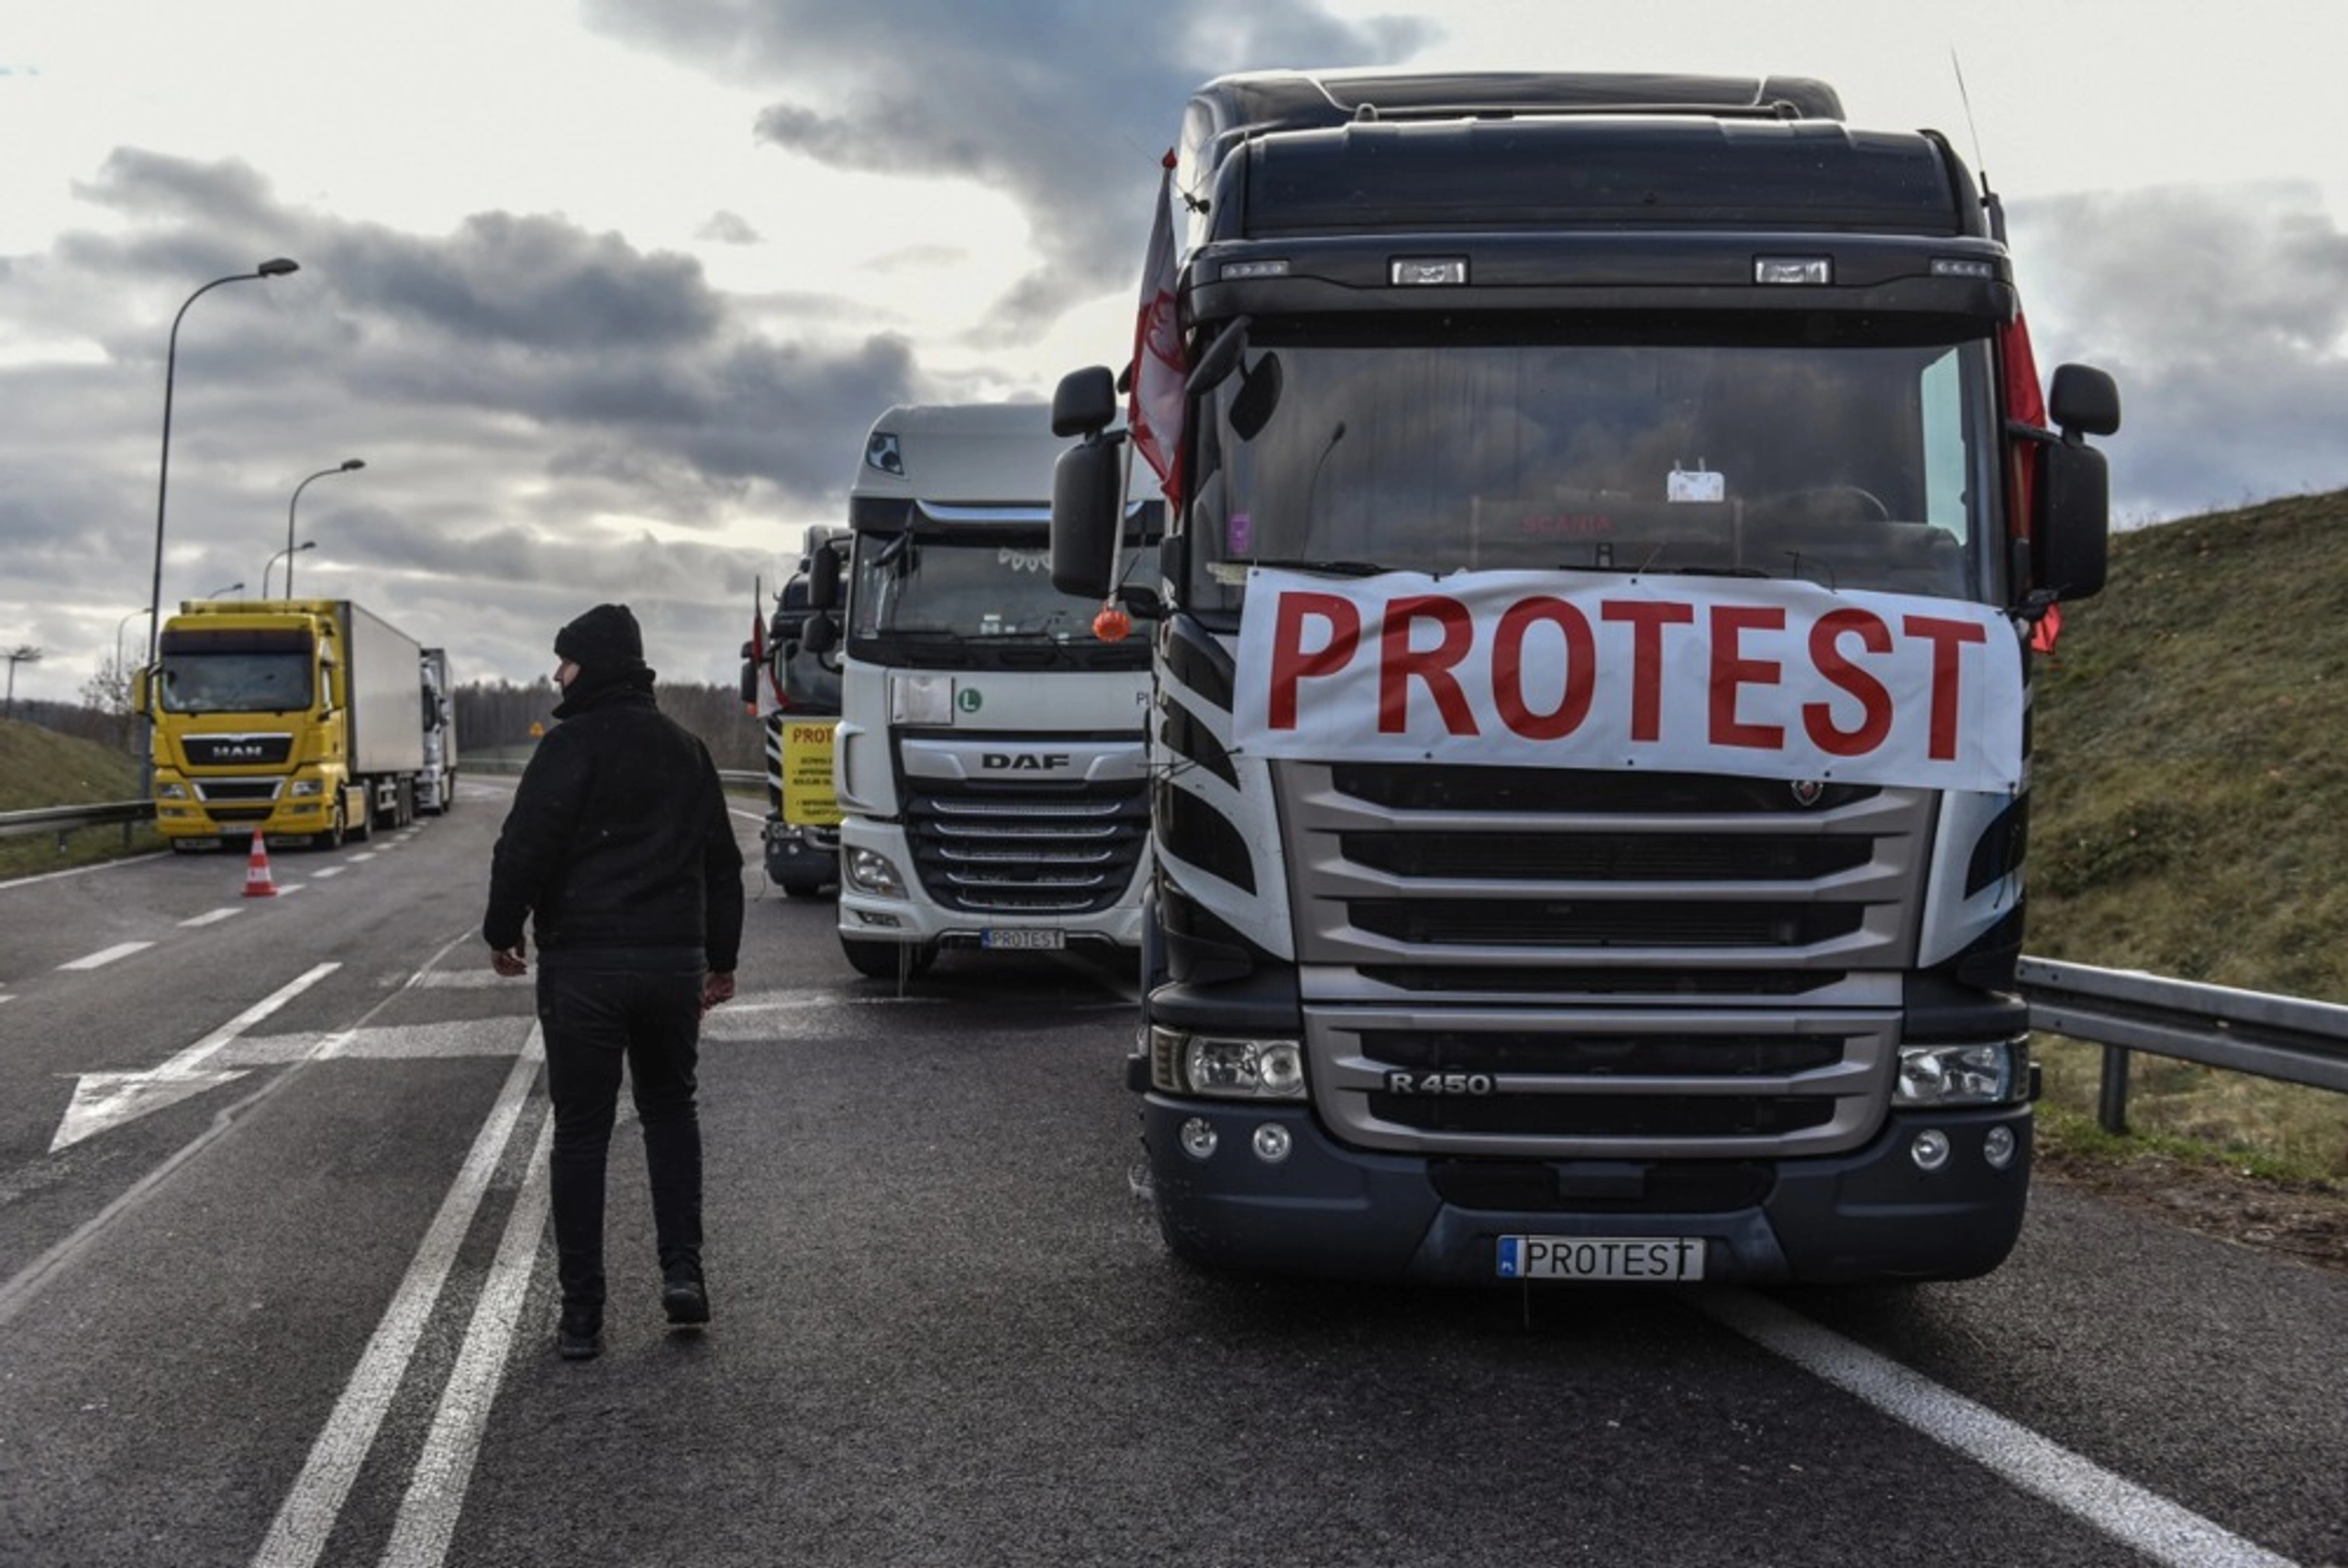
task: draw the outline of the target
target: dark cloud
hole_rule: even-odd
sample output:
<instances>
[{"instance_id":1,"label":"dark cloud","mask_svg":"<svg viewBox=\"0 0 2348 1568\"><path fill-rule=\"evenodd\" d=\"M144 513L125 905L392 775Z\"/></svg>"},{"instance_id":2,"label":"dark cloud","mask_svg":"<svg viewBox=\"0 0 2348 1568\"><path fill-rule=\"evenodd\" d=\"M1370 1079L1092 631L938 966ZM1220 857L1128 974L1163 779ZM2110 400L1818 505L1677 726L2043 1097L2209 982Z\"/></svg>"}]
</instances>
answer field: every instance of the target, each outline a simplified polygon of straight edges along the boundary
<instances>
[{"instance_id":1,"label":"dark cloud","mask_svg":"<svg viewBox=\"0 0 2348 1568\"><path fill-rule=\"evenodd\" d=\"M119 617L146 602L152 569L163 384L171 323L201 282L246 272L270 255L294 256L299 273L210 291L179 320L163 586L165 606L243 580L258 595L268 559L285 547L293 493L305 476L355 455L368 467L308 486L291 522L317 547L299 558L302 592L361 597L416 636L470 649L477 675L537 674L548 630L598 599L628 598L673 634L676 679L732 679L733 608L795 547L799 525L836 514L869 418L924 389L912 348L900 335L842 329L847 308L818 300L740 302L714 289L697 262L543 215L482 213L436 237L332 219L281 202L252 168L124 149L80 188L109 224L67 235L45 255L9 258L1 321L51 350L0 362L0 538L8 541L0 637L51 649L39 689L68 699L114 649ZM599 535L588 518L645 519L625 538ZM744 515L771 518L770 536L740 541ZM143 615L128 639L144 650Z\"/></svg>"},{"instance_id":2,"label":"dark cloud","mask_svg":"<svg viewBox=\"0 0 2348 1568\"><path fill-rule=\"evenodd\" d=\"M2336 434L2348 421L2348 241L2311 190L2274 187L2173 187L2044 199L2015 205L2011 226L2018 268L2045 369L2065 359L2099 365L2121 381L2124 428L2105 445L2111 455L2116 516L2128 523L2186 515L2277 495L2348 487L2348 451Z\"/></svg>"},{"instance_id":3,"label":"dark cloud","mask_svg":"<svg viewBox=\"0 0 2348 1568\"><path fill-rule=\"evenodd\" d=\"M1028 337L1071 304L1132 281L1159 156L1174 137L1187 92L1213 74L1276 66L1373 65L1399 61L1434 38L1422 20L1341 21L1308 0L1190 0L1137 11L1079 0L1020 0L984 6L942 0L588 0L590 24L736 81L771 87L782 95L759 117L761 138L850 172L963 178L1008 193L1025 214L1047 266L1013 288L989 315L1003 341Z\"/></svg>"}]
</instances>

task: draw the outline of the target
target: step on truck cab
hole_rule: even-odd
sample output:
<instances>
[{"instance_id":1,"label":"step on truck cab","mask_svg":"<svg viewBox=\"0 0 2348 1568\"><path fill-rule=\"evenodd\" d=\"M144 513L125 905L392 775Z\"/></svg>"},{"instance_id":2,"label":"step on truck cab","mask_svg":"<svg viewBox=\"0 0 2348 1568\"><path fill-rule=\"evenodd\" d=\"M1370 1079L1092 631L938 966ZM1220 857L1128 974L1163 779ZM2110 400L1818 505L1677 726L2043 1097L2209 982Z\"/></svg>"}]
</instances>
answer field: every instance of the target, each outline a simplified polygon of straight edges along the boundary
<instances>
[{"instance_id":1,"label":"step on truck cab","mask_svg":"<svg viewBox=\"0 0 2348 1568\"><path fill-rule=\"evenodd\" d=\"M1053 435L1044 403L896 406L874 422L849 495L849 539L825 544L811 556L809 643L826 654L836 638L842 682L834 780L842 813L838 933L848 962L865 976L900 978L925 970L942 946L1048 952L1077 944L1137 947L1148 809L1143 730L1150 652L1142 639L1104 640L1094 626L1104 595L1071 596L1054 588L1049 569L1050 485L1064 440ZM1122 509L1111 535L1132 542L1122 566L1134 581L1156 584L1155 549L1141 541L1156 512Z\"/></svg>"},{"instance_id":2,"label":"step on truck cab","mask_svg":"<svg viewBox=\"0 0 2348 1568\"><path fill-rule=\"evenodd\" d=\"M2006 1257L2026 1205L2033 1076L2014 972L2022 935L2030 646L2056 601L2095 593L2104 579L2107 475L2085 436L2118 427L2110 378L2077 366L2054 374L2048 429L1995 205L1941 136L1852 129L1830 88L1807 79L1274 72L1218 79L1191 98L1159 208L1166 304L1135 389L1174 479L1156 618L1154 845L1141 1051L1131 1064L1160 1228L1177 1253L1212 1265L1425 1280L1845 1280L1972 1275ZM1109 591L1124 455L1110 370L1064 381L1055 425L1088 439L1062 459L1055 502L1055 580L1079 596Z\"/></svg>"}]
</instances>

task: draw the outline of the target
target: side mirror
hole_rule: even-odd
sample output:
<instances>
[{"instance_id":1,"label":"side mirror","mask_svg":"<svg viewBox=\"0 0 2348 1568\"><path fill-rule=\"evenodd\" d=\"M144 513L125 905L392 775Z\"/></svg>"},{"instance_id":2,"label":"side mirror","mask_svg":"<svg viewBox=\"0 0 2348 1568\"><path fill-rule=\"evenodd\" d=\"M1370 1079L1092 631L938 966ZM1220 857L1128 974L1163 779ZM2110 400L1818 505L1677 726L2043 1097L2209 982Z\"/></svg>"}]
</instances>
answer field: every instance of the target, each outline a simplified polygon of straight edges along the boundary
<instances>
[{"instance_id":1,"label":"side mirror","mask_svg":"<svg viewBox=\"0 0 2348 1568\"><path fill-rule=\"evenodd\" d=\"M2034 577L2040 589L2058 599L2076 600L2093 596L2104 587L2108 566L2109 476L2105 454L2082 443L2064 442L2038 447L2032 542Z\"/></svg>"},{"instance_id":2,"label":"side mirror","mask_svg":"<svg viewBox=\"0 0 2348 1568\"><path fill-rule=\"evenodd\" d=\"M800 646L805 651L820 657L837 645L837 625L829 613L817 613L810 616L802 630Z\"/></svg>"},{"instance_id":3,"label":"side mirror","mask_svg":"<svg viewBox=\"0 0 2348 1568\"><path fill-rule=\"evenodd\" d=\"M130 704L133 712L144 715L150 712L150 670L143 668L132 673L130 693Z\"/></svg>"},{"instance_id":4,"label":"side mirror","mask_svg":"<svg viewBox=\"0 0 2348 1568\"><path fill-rule=\"evenodd\" d=\"M2072 440L2083 436L2110 436L2119 430L2121 419L2120 399L2113 378L2098 369L2067 363L2056 369L2050 388L2049 411L2054 424Z\"/></svg>"},{"instance_id":5,"label":"side mirror","mask_svg":"<svg viewBox=\"0 0 2348 1568\"><path fill-rule=\"evenodd\" d=\"M836 546L827 542L811 552L807 565L806 604L811 611L827 612L836 608L843 564Z\"/></svg>"},{"instance_id":6,"label":"side mirror","mask_svg":"<svg viewBox=\"0 0 2348 1568\"><path fill-rule=\"evenodd\" d=\"M1056 389L1051 406L1052 432L1061 437L1097 436L1113 423L1117 415L1116 380L1107 368L1095 366L1065 374Z\"/></svg>"},{"instance_id":7,"label":"side mirror","mask_svg":"<svg viewBox=\"0 0 2348 1568\"><path fill-rule=\"evenodd\" d=\"M1088 600L1104 599L1111 590L1119 535L1123 477L1118 458L1119 441L1095 436L1061 453L1055 465L1050 529L1051 582L1059 591Z\"/></svg>"},{"instance_id":8,"label":"side mirror","mask_svg":"<svg viewBox=\"0 0 2348 1568\"><path fill-rule=\"evenodd\" d=\"M739 697L746 706L755 711L759 701L758 680L759 673L754 644L747 642L741 646L740 656L742 660L739 681Z\"/></svg>"}]
</instances>

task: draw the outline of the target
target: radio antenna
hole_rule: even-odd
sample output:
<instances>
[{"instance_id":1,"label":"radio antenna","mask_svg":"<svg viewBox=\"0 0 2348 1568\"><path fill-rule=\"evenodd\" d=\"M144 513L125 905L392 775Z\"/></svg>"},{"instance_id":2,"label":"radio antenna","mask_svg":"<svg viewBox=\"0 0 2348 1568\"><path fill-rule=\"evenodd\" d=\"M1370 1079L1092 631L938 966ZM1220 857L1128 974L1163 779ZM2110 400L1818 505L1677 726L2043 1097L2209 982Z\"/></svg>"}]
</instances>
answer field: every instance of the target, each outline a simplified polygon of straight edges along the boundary
<instances>
[{"instance_id":1,"label":"radio antenna","mask_svg":"<svg viewBox=\"0 0 2348 1568\"><path fill-rule=\"evenodd\" d=\"M1980 137L1963 74L1961 61L1955 45L1950 48L1951 63L1970 138L1974 146L1974 166L1979 180L1982 202L1988 220L1992 237L2001 244L2006 242L2003 205L1990 185Z\"/></svg>"}]
</instances>

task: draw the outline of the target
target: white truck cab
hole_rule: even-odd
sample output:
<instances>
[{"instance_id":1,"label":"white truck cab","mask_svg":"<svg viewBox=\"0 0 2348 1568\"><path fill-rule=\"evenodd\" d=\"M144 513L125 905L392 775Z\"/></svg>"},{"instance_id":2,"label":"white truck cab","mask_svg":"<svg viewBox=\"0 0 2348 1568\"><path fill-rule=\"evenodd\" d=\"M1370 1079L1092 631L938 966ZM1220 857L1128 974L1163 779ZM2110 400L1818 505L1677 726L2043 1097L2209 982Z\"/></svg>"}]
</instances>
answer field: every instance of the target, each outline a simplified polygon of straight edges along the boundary
<instances>
[{"instance_id":1,"label":"white truck cab","mask_svg":"<svg viewBox=\"0 0 2348 1568\"><path fill-rule=\"evenodd\" d=\"M837 639L842 682L833 778L842 813L839 937L851 966L870 977L907 977L927 968L941 946L1054 951L1081 943L1139 948L1148 813L1145 738L1151 654L1146 637L1103 638L1094 627L1102 602L1062 593L1051 585L1049 520L1054 464L1064 447L1043 403L892 407L873 425L850 494L849 539L816 550L810 569L810 610L830 624L815 640ZM1126 580L1156 585L1155 547L1138 544L1124 559Z\"/></svg>"}]
</instances>

